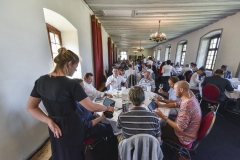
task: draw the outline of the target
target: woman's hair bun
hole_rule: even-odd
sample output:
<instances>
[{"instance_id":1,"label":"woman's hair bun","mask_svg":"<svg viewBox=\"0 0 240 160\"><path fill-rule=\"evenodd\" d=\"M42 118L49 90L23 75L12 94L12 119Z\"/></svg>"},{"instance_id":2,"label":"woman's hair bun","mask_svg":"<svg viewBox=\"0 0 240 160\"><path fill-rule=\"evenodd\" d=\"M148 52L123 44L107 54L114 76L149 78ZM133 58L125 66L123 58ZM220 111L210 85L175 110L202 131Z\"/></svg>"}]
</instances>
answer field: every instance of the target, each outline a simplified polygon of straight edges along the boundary
<instances>
[{"instance_id":1,"label":"woman's hair bun","mask_svg":"<svg viewBox=\"0 0 240 160\"><path fill-rule=\"evenodd\" d=\"M58 53L61 54L63 54L68 50L64 47L62 47L58 49Z\"/></svg>"}]
</instances>

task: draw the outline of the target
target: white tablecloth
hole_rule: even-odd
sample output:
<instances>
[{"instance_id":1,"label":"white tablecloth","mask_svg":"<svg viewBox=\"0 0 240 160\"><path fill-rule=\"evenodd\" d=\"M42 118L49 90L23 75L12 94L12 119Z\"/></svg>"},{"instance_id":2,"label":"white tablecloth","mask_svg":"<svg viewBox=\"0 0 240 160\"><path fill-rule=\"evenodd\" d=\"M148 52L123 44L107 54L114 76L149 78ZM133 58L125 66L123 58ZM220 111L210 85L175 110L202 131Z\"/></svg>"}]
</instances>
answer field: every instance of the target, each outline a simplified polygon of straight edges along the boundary
<instances>
[{"instance_id":1,"label":"white tablecloth","mask_svg":"<svg viewBox=\"0 0 240 160\"><path fill-rule=\"evenodd\" d=\"M228 79L233 86L236 85L240 85L240 80L239 82L238 78L231 78L233 79Z\"/></svg>"},{"instance_id":2,"label":"white tablecloth","mask_svg":"<svg viewBox=\"0 0 240 160\"><path fill-rule=\"evenodd\" d=\"M212 76L212 71L207 71L209 70L205 71L206 75L206 77Z\"/></svg>"},{"instance_id":3,"label":"white tablecloth","mask_svg":"<svg viewBox=\"0 0 240 160\"><path fill-rule=\"evenodd\" d=\"M110 124L112 127L114 135L117 135L122 133L121 129L118 129L117 126L117 122L119 114L122 112L122 103L125 103L122 100L121 96L122 92L120 91L119 90L118 94L116 90L111 90L107 92L114 95L113 96L115 97L111 98L115 101L115 110L113 114L113 118L109 119L106 118L103 122L104 123L110 123ZM147 106L151 101L151 100L155 95L155 93L151 92L145 92L145 100L143 105L141 106L144 107L147 109L148 109ZM169 115L170 109L171 108L159 108L163 114L165 114L167 116ZM126 90L126 92L124 90L124 93L127 93L129 90ZM101 104L104 102L102 101L99 103ZM101 115L101 112L97 113ZM118 96L120 98L117 98L117 94ZM159 118L160 120L162 119L160 118Z\"/></svg>"},{"instance_id":4,"label":"white tablecloth","mask_svg":"<svg viewBox=\"0 0 240 160\"><path fill-rule=\"evenodd\" d=\"M229 98L233 98L236 99L240 98L240 90L234 89L233 93L231 93L227 91L225 91L225 95Z\"/></svg>"}]
</instances>

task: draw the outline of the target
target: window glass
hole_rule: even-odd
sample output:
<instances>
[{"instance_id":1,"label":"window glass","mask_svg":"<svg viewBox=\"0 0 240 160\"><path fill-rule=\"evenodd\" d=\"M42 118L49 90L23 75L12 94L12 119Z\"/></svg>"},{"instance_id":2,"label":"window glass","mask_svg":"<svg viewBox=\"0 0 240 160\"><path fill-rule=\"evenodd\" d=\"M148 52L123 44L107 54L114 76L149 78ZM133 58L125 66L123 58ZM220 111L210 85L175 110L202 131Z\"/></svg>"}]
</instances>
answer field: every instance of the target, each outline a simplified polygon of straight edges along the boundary
<instances>
[{"instance_id":1,"label":"window glass","mask_svg":"<svg viewBox=\"0 0 240 160\"><path fill-rule=\"evenodd\" d=\"M219 48L220 39L220 35L219 35L212 37L210 40L209 46L206 58L206 62L205 65L206 69L213 70L214 68L215 63L217 54L218 46Z\"/></svg>"}]
</instances>

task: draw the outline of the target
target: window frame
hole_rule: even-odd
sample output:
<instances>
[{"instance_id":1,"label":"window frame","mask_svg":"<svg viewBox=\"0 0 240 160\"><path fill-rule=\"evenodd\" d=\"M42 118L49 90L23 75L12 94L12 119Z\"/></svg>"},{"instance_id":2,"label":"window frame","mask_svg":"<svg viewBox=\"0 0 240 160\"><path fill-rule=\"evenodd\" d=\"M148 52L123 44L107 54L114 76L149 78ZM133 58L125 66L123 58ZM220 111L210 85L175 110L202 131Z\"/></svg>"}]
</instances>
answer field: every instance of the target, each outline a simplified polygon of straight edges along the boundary
<instances>
[{"instance_id":1,"label":"window frame","mask_svg":"<svg viewBox=\"0 0 240 160\"><path fill-rule=\"evenodd\" d=\"M128 54L127 50L120 50L120 56L120 60L124 60L122 58L122 53L121 55L122 52L126 52L126 56L125 60L129 59L128 58Z\"/></svg>"},{"instance_id":2,"label":"window frame","mask_svg":"<svg viewBox=\"0 0 240 160\"><path fill-rule=\"evenodd\" d=\"M187 46L187 42L185 42L181 44L182 46L181 56L180 61L180 65L184 65L184 63L186 55ZM182 59L183 53L185 53L183 61L183 62L182 64ZM186 50L184 52L184 45L186 45Z\"/></svg>"},{"instance_id":3,"label":"window frame","mask_svg":"<svg viewBox=\"0 0 240 160\"><path fill-rule=\"evenodd\" d=\"M204 65L206 69L206 70L213 71L213 69L215 65L218 52L218 49L220 44L221 38L221 34L217 34L219 35L216 35L210 38L209 40L207 52L205 59L205 63ZM214 51L213 56L213 60L211 61L210 68L212 69L210 69L206 67L207 65L207 61L209 56L209 52L212 51ZM217 38L216 47L214 48L210 48L211 46L211 41L214 39ZM214 65L213 63L214 61Z\"/></svg>"},{"instance_id":4,"label":"window frame","mask_svg":"<svg viewBox=\"0 0 240 160\"><path fill-rule=\"evenodd\" d=\"M62 48L62 40L61 33L58 29L47 23L46 24L46 25L48 37L50 49L52 58L53 58L52 46L50 36L50 32L54 34L57 34L59 38L60 45Z\"/></svg>"},{"instance_id":5,"label":"window frame","mask_svg":"<svg viewBox=\"0 0 240 160\"><path fill-rule=\"evenodd\" d=\"M171 45L172 44L169 44L165 46L164 60L166 61L167 60L171 60L170 59ZM166 59L166 55L167 55L167 59ZM168 48L168 52L167 50Z\"/></svg>"},{"instance_id":6,"label":"window frame","mask_svg":"<svg viewBox=\"0 0 240 160\"><path fill-rule=\"evenodd\" d=\"M159 61L160 61L161 57L161 48L158 48L157 52L157 56L156 60Z\"/></svg>"}]
</instances>

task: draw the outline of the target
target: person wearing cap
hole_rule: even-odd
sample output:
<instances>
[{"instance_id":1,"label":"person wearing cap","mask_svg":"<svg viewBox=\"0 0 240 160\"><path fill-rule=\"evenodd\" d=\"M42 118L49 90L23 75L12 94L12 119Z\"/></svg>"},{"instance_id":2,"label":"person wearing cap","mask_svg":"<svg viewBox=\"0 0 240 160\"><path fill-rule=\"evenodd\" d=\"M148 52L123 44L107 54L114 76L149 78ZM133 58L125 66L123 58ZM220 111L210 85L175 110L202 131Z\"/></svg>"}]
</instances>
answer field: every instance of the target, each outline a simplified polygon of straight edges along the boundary
<instances>
[{"instance_id":1,"label":"person wearing cap","mask_svg":"<svg viewBox=\"0 0 240 160\"><path fill-rule=\"evenodd\" d=\"M145 89L148 87L146 86L151 86L151 90L153 93L156 87L155 85L155 81L151 78L150 77L150 72L147 70L144 74L144 76L139 82L138 86L140 86Z\"/></svg>"},{"instance_id":2,"label":"person wearing cap","mask_svg":"<svg viewBox=\"0 0 240 160\"><path fill-rule=\"evenodd\" d=\"M221 68L224 72L223 75L223 77L227 79L231 79L232 77L232 72L228 70L228 66L226 65L222 65Z\"/></svg>"}]
</instances>

